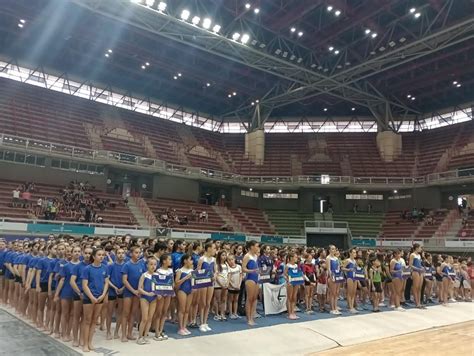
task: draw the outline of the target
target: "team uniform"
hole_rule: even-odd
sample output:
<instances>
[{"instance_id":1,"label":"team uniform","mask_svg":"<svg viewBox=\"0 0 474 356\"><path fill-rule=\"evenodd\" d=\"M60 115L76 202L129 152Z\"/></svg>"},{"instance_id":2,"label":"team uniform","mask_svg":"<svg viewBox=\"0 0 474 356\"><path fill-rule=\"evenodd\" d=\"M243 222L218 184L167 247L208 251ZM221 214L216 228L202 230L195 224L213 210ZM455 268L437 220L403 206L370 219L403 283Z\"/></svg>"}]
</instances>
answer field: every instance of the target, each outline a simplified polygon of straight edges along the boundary
<instances>
[{"instance_id":1,"label":"team uniform","mask_svg":"<svg viewBox=\"0 0 474 356\"><path fill-rule=\"evenodd\" d=\"M132 288L136 290L138 289L139 280L141 276L146 270L142 263L138 260L135 264L131 259L123 265L122 270L122 275L127 275L127 279ZM128 288L124 288L123 298L129 298L135 296Z\"/></svg>"}]
</instances>

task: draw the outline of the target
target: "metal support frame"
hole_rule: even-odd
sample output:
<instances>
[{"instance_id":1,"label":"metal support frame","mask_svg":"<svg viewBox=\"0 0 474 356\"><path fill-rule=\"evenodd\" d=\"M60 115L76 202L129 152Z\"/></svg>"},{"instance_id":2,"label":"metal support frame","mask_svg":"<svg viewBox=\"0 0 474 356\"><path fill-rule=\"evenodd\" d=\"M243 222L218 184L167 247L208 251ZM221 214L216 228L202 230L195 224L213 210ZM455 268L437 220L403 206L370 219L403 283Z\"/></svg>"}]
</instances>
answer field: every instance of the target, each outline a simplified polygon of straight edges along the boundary
<instances>
[{"instance_id":1,"label":"metal support frame","mask_svg":"<svg viewBox=\"0 0 474 356\"><path fill-rule=\"evenodd\" d=\"M261 107L265 107L269 110L325 94L369 108L373 112L381 113L380 107L384 108L386 114L382 121L380 113L376 118L384 129L397 129L388 123L394 117L401 117L411 114L421 114L417 110L395 98L388 98L371 86L367 79L374 75L467 40L474 37L474 17L457 24L446 26L446 20L453 0L449 0L433 18L425 18L419 22L419 30L411 32L412 41L407 41L393 49L388 49L383 53L362 59L360 64L327 75L315 69L313 65L319 63L313 52L309 52L302 46L296 47L293 42L276 35L271 42L272 46L244 45L231 39L229 29L221 36L176 18L179 14L167 15L142 5L133 4L125 0L73 0L74 3L98 14L149 32L270 74L282 79L283 84L273 95L261 100ZM276 42L280 47L287 45L287 51L297 58L303 58L299 64L294 60L283 58L270 51ZM238 117L249 115L254 108L249 105L227 113L222 117ZM389 32L393 33L393 25ZM389 37L384 35L380 39Z\"/></svg>"}]
</instances>

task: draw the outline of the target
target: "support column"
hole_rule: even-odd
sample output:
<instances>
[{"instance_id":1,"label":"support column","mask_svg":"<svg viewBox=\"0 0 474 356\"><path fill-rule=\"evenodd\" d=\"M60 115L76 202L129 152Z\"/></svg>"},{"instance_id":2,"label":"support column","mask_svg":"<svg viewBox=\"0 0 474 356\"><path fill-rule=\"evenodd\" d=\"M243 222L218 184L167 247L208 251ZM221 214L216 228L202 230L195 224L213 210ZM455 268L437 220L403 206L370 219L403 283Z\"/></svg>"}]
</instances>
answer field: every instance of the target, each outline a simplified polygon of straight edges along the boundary
<instances>
[{"instance_id":1,"label":"support column","mask_svg":"<svg viewBox=\"0 0 474 356\"><path fill-rule=\"evenodd\" d=\"M378 133L376 139L378 148L380 155L385 162L391 162L400 156L402 152L402 136L392 131L384 131Z\"/></svg>"},{"instance_id":2,"label":"support column","mask_svg":"<svg viewBox=\"0 0 474 356\"><path fill-rule=\"evenodd\" d=\"M263 165L264 161L265 147L265 134L263 129L258 129L245 134L245 155L249 160L253 162L257 165Z\"/></svg>"}]
</instances>

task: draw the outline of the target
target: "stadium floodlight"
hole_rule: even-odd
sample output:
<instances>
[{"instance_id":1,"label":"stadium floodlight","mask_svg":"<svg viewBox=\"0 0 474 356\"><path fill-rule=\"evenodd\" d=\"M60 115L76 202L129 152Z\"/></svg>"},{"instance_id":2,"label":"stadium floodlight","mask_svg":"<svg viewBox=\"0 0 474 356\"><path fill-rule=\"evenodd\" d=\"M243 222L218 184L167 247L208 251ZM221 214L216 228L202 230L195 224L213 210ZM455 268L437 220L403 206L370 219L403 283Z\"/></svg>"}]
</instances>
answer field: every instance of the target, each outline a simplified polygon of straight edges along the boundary
<instances>
[{"instance_id":1,"label":"stadium floodlight","mask_svg":"<svg viewBox=\"0 0 474 356\"><path fill-rule=\"evenodd\" d=\"M414 14L414 16L416 19L420 17L422 15L420 14L422 13L418 12Z\"/></svg>"},{"instance_id":2,"label":"stadium floodlight","mask_svg":"<svg viewBox=\"0 0 474 356\"><path fill-rule=\"evenodd\" d=\"M25 27L24 26L22 23L18 23L18 27L21 28Z\"/></svg>"},{"instance_id":3,"label":"stadium floodlight","mask_svg":"<svg viewBox=\"0 0 474 356\"><path fill-rule=\"evenodd\" d=\"M333 51L334 49L333 45L332 47L331 45L329 48L329 51Z\"/></svg>"},{"instance_id":4,"label":"stadium floodlight","mask_svg":"<svg viewBox=\"0 0 474 356\"><path fill-rule=\"evenodd\" d=\"M236 32L232 35L232 39L235 41L237 41L240 37L240 33Z\"/></svg>"},{"instance_id":5,"label":"stadium floodlight","mask_svg":"<svg viewBox=\"0 0 474 356\"><path fill-rule=\"evenodd\" d=\"M253 191L253 188L249 188L249 191Z\"/></svg>"},{"instance_id":6,"label":"stadium floodlight","mask_svg":"<svg viewBox=\"0 0 474 356\"><path fill-rule=\"evenodd\" d=\"M409 94L408 93L407 98L411 98L411 96L413 95Z\"/></svg>"},{"instance_id":7,"label":"stadium floodlight","mask_svg":"<svg viewBox=\"0 0 474 356\"><path fill-rule=\"evenodd\" d=\"M461 84L459 83L455 86L458 88L462 87L461 86Z\"/></svg>"},{"instance_id":8,"label":"stadium floodlight","mask_svg":"<svg viewBox=\"0 0 474 356\"><path fill-rule=\"evenodd\" d=\"M413 101L416 99L413 95L411 98L412 102Z\"/></svg>"},{"instance_id":9,"label":"stadium floodlight","mask_svg":"<svg viewBox=\"0 0 474 356\"><path fill-rule=\"evenodd\" d=\"M178 77L181 77L183 75L180 73L178 73Z\"/></svg>"},{"instance_id":10,"label":"stadium floodlight","mask_svg":"<svg viewBox=\"0 0 474 356\"><path fill-rule=\"evenodd\" d=\"M297 30L295 29L297 28L293 27L289 30L293 33Z\"/></svg>"},{"instance_id":11,"label":"stadium floodlight","mask_svg":"<svg viewBox=\"0 0 474 356\"><path fill-rule=\"evenodd\" d=\"M231 98L233 96L230 94L228 94L228 98Z\"/></svg>"},{"instance_id":12,"label":"stadium floodlight","mask_svg":"<svg viewBox=\"0 0 474 356\"><path fill-rule=\"evenodd\" d=\"M105 57L108 58L109 58L109 53L105 53Z\"/></svg>"},{"instance_id":13,"label":"stadium floodlight","mask_svg":"<svg viewBox=\"0 0 474 356\"><path fill-rule=\"evenodd\" d=\"M456 85L459 83L457 81L452 81L454 82L451 84Z\"/></svg>"},{"instance_id":14,"label":"stadium floodlight","mask_svg":"<svg viewBox=\"0 0 474 356\"><path fill-rule=\"evenodd\" d=\"M146 69L146 67L147 66L143 65L142 64L141 69L145 70L143 69Z\"/></svg>"},{"instance_id":15,"label":"stadium floodlight","mask_svg":"<svg viewBox=\"0 0 474 356\"><path fill-rule=\"evenodd\" d=\"M327 9L328 12L331 12L333 10L333 6L328 6Z\"/></svg>"},{"instance_id":16,"label":"stadium floodlight","mask_svg":"<svg viewBox=\"0 0 474 356\"><path fill-rule=\"evenodd\" d=\"M181 16L180 16L182 20L186 20L185 21L189 19L190 14L189 10L186 9L181 12Z\"/></svg>"},{"instance_id":17,"label":"stadium floodlight","mask_svg":"<svg viewBox=\"0 0 474 356\"><path fill-rule=\"evenodd\" d=\"M396 194L399 192L397 190L393 190L393 193Z\"/></svg>"},{"instance_id":18,"label":"stadium floodlight","mask_svg":"<svg viewBox=\"0 0 474 356\"><path fill-rule=\"evenodd\" d=\"M257 98L256 103L259 103L259 100Z\"/></svg>"},{"instance_id":19,"label":"stadium floodlight","mask_svg":"<svg viewBox=\"0 0 474 356\"><path fill-rule=\"evenodd\" d=\"M416 9L417 8L412 8L408 11L413 14L414 12L415 14Z\"/></svg>"},{"instance_id":20,"label":"stadium floodlight","mask_svg":"<svg viewBox=\"0 0 474 356\"><path fill-rule=\"evenodd\" d=\"M329 110L326 108L322 109L326 112Z\"/></svg>"},{"instance_id":21,"label":"stadium floodlight","mask_svg":"<svg viewBox=\"0 0 474 356\"><path fill-rule=\"evenodd\" d=\"M235 96L238 94L235 92L233 92L232 95Z\"/></svg>"},{"instance_id":22,"label":"stadium floodlight","mask_svg":"<svg viewBox=\"0 0 474 356\"><path fill-rule=\"evenodd\" d=\"M221 26L216 24L215 26L214 24L212 31L216 33L218 33L220 31L221 27Z\"/></svg>"},{"instance_id":23,"label":"stadium floodlight","mask_svg":"<svg viewBox=\"0 0 474 356\"><path fill-rule=\"evenodd\" d=\"M20 19L20 23L25 24L26 22L24 19Z\"/></svg>"},{"instance_id":24,"label":"stadium floodlight","mask_svg":"<svg viewBox=\"0 0 474 356\"><path fill-rule=\"evenodd\" d=\"M191 21L194 25L198 25L200 21L200 17L198 16L194 16Z\"/></svg>"},{"instance_id":25,"label":"stadium floodlight","mask_svg":"<svg viewBox=\"0 0 474 356\"><path fill-rule=\"evenodd\" d=\"M211 25L212 22L210 18L206 18L203 20L203 24L202 25L204 29L208 29L212 26Z\"/></svg>"},{"instance_id":26,"label":"stadium floodlight","mask_svg":"<svg viewBox=\"0 0 474 356\"><path fill-rule=\"evenodd\" d=\"M145 65L148 66L151 64L148 62L146 62Z\"/></svg>"},{"instance_id":27,"label":"stadium floodlight","mask_svg":"<svg viewBox=\"0 0 474 356\"><path fill-rule=\"evenodd\" d=\"M302 37L303 36L303 32L301 31L299 31L298 34L299 37Z\"/></svg>"},{"instance_id":28,"label":"stadium floodlight","mask_svg":"<svg viewBox=\"0 0 474 356\"><path fill-rule=\"evenodd\" d=\"M252 101L251 104L253 106L256 104Z\"/></svg>"},{"instance_id":29,"label":"stadium floodlight","mask_svg":"<svg viewBox=\"0 0 474 356\"><path fill-rule=\"evenodd\" d=\"M255 8L254 11L255 14L259 14L260 10L259 8Z\"/></svg>"},{"instance_id":30,"label":"stadium floodlight","mask_svg":"<svg viewBox=\"0 0 474 356\"><path fill-rule=\"evenodd\" d=\"M246 9L250 9L251 5L250 3L246 3L245 6Z\"/></svg>"},{"instance_id":31,"label":"stadium floodlight","mask_svg":"<svg viewBox=\"0 0 474 356\"><path fill-rule=\"evenodd\" d=\"M176 80L179 78L176 76L174 76L173 79Z\"/></svg>"},{"instance_id":32,"label":"stadium floodlight","mask_svg":"<svg viewBox=\"0 0 474 356\"><path fill-rule=\"evenodd\" d=\"M167 3L162 1L160 3L159 1L158 7L158 11L162 11L161 12L165 11L167 7Z\"/></svg>"},{"instance_id":33,"label":"stadium floodlight","mask_svg":"<svg viewBox=\"0 0 474 356\"><path fill-rule=\"evenodd\" d=\"M282 189L280 189L279 188L278 193L282 193Z\"/></svg>"},{"instance_id":34,"label":"stadium floodlight","mask_svg":"<svg viewBox=\"0 0 474 356\"><path fill-rule=\"evenodd\" d=\"M209 87L212 85L208 82L207 84L206 82L206 86Z\"/></svg>"},{"instance_id":35,"label":"stadium floodlight","mask_svg":"<svg viewBox=\"0 0 474 356\"><path fill-rule=\"evenodd\" d=\"M354 106L353 108L352 106L351 111L355 111L356 110Z\"/></svg>"},{"instance_id":36,"label":"stadium floodlight","mask_svg":"<svg viewBox=\"0 0 474 356\"><path fill-rule=\"evenodd\" d=\"M337 55L341 52L339 50L335 50L334 53L336 55Z\"/></svg>"},{"instance_id":37,"label":"stadium floodlight","mask_svg":"<svg viewBox=\"0 0 474 356\"><path fill-rule=\"evenodd\" d=\"M338 16L342 13L341 12L340 10L336 10L335 12L335 16Z\"/></svg>"},{"instance_id":38,"label":"stadium floodlight","mask_svg":"<svg viewBox=\"0 0 474 356\"><path fill-rule=\"evenodd\" d=\"M146 0L146 2L145 2L147 6L151 7L155 4L155 0Z\"/></svg>"},{"instance_id":39,"label":"stadium floodlight","mask_svg":"<svg viewBox=\"0 0 474 356\"><path fill-rule=\"evenodd\" d=\"M111 53L109 54L113 53L113 50L112 49L108 49L108 53Z\"/></svg>"},{"instance_id":40,"label":"stadium floodlight","mask_svg":"<svg viewBox=\"0 0 474 356\"><path fill-rule=\"evenodd\" d=\"M243 34L241 38L241 42L244 44L247 44L250 39L250 36L247 34Z\"/></svg>"},{"instance_id":41,"label":"stadium floodlight","mask_svg":"<svg viewBox=\"0 0 474 356\"><path fill-rule=\"evenodd\" d=\"M371 34L372 39L373 38L376 38L377 36L377 32L376 34L375 32Z\"/></svg>"},{"instance_id":42,"label":"stadium floodlight","mask_svg":"<svg viewBox=\"0 0 474 356\"><path fill-rule=\"evenodd\" d=\"M367 35L371 33L371 30L370 29L366 29L365 31L365 35L366 33Z\"/></svg>"}]
</instances>

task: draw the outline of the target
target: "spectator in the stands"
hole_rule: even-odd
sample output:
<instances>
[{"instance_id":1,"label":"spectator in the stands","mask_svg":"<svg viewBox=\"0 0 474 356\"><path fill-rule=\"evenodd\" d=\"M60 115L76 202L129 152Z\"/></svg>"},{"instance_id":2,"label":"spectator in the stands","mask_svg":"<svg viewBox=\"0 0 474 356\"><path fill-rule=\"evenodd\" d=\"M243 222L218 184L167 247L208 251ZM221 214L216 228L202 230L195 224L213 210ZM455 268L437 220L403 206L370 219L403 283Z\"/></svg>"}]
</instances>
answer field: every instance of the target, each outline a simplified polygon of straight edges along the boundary
<instances>
[{"instance_id":1,"label":"spectator in the stands","mask_svg":"<svg viewBox=\"0 0 474 356\"><path fill-rule=\"evenodd\" d=\"M189 212L189 216L191 221L196 221L197 219L197 214L194 208L192 207L191 207Z\"/></svg>"},{"instance_id":2,"label":"spectator in the stands","mask_svg":"<svg viewBox=\"0 0 474 356\"><path fill-rule=\"evenodd\" d=\"M433 225L434 223L434 219L432 215L430 214L426 217L426 221L425 219L427 225Z\"/></svg>"},{"instance_id":3,"label":"spectator in the stands","mask_svg":"<svg viewBox=\"0 0 474 356\"><path fill-rule=\"evenodd\" d=\"M357 202L354 202L353 207L353 213L357 213L358 211L358 206Z\"/></svg>"},{"instance_id":4,"label":"spectator in the stands","mask_svg":"<svg viewBox=\"0 0 474 356\"><path fill-rule=\"evenodd\" d=\"M39 197L36 204L35 212L37 216L40 216L42 212L43 206L43 199L40 197Z\"/></svg>"},{"instance_id":5,"label":"spectator in the stands","mask_svg":"<svg viewBox=\"0 0 474 356\"><path fill-rule=\"evenodd\" d=\"M371 214L372 210L372 205L369 203L368 202L367 209L368 214Z\"/></svg>"},{"instance_id":6,"label":"spectator in the stands","mask_svg":"<svg viewBox=\"0 0 474 356\"><path fill-rule=\"evenodd\" d=\"M12 199L12 205L13 207L17 207L20 203L20 195L21 193L18 187L12 191L13 196Z\"/></svg>"},{"instance_id":7,"label":"spectator in the stands","mask_svg":"<svg viewBox=\"0 0 474 356\"><path fill-rule=\"evenodd\" d=\"M201 222L206 221L207 223L208 219L208 213L206 211L202 211L199 216L199 219Z\"/></svg>"},{"instance_id":8,"label":"spectator in the stands","mask_svg":"<svg viewBox=\"0 0 474 356\"><path fill-rule=\"evenodd\" d=\"M30 206L31 194L28 190L26 190L22 192L21 197L23 205L24 208L28 208Z\"/></svg>"},{"instance_id":9,"label":"spectator in the stands","mask_svg":"<svg viewBox=\"0 0 474 356\"><path fill-rule=\"evenodd\" d=\"M98 215L97 214L95 221L97 223L103 223L104 221L102 217Z\"/></svg>"}]
</instances>

